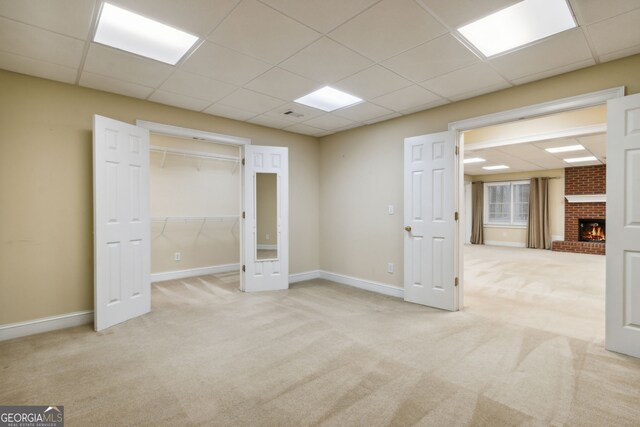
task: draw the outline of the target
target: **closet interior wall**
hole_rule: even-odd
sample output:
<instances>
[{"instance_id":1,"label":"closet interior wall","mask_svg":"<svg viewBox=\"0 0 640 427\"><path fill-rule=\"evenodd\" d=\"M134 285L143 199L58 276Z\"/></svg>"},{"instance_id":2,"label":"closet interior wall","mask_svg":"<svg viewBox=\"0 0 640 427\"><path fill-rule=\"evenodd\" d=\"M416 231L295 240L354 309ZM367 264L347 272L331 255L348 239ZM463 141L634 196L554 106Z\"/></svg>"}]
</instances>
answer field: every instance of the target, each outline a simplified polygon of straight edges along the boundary
<instances>
[{"instance_id":1,"label":"closet interior wall","mask_svg":"<svg viewBox=\"0 0 640 427\"><path fill-rule=\"evenodd\" d=\"M238 163L239 151L238 147L201 141L151 134L150 171L151 256L151 270L152 274L239 264L239 225L241 168ZM206 153L214 156L201 155ZM166 154L162 149L167 148Z\"/></svg>"}]
</instances>

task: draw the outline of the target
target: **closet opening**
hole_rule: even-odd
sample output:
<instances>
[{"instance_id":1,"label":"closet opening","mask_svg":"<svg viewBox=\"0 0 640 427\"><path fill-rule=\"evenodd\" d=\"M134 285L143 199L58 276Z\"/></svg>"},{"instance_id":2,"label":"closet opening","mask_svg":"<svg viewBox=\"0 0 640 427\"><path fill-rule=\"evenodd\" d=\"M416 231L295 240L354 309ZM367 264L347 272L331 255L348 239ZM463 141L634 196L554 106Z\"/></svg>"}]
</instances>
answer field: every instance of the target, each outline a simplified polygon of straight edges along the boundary
<instances>
[{"instance_id":1,"label":"closet opening","mask_svg":"<svg viewBox=\"0 0 640 427\"><path fill-rule=\"evenodd\" d=\"M138 125L150 129L149 166L149 194L151 265L151 283L160 290L159 295L171 294L173 298L188 298L196 294L201 300L207 294L212 297L225 292L237 292L240 288L240 281L242 238L242 167L243 147L249 140L213 134L211 138L198 131L139 121ZM182 293L183 289L189 289L189 295Z\"/></svg>"}]
</instances>

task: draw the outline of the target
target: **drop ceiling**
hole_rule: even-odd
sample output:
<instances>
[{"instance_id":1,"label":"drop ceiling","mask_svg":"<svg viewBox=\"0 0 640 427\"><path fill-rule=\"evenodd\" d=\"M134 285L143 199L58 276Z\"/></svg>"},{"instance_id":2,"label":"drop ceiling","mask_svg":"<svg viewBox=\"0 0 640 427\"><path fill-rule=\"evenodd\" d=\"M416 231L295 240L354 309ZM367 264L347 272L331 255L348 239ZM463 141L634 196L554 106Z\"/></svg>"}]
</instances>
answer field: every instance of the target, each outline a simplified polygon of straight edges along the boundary
<instances>
[{"instance_id":1,"label":"drop ceiling","mask_svg":"<svg viewBox=\"0 0 640 427\"><path fill-rule=\"evenodd\" d=\"M321 136L407 114L638 53L640 49L640 0L569 0L579 27L556 35L528 47L489 60L476 55L458 40L455 28L517 2L510 0L197 0L186 2L170 0L112 0L113 4L199 36L201 45L189 56L173 67L91 42L101 1L81 0L0 0L0 68L7 70L119 94L308 135ZM365 100L361 104L329 113L296 104L291 101L328 84ZM290 109L302 116L283 115Z\"/></svg>"},{"instance_id":2,"label":"drop ceiling","mask_svg":"<svg viewBox=\"0 0 640 427\"><path fill-rule=\"evenodd\" d=\"M473 176L493 174L561 169L569 167L598 165L606 163L606 133L601 133L570 138L559 138L536 142L507 145L499 147L469 150L465 146L465 158L475 157L484 158L485 162L464 165L464 174ZM559 153L550 153L545 150L548 148L569 146L578 144L582 145L584 150ZM563 159L592 156L597 160L577 163L567 163ZM509 169L498 171L484 170L483 166L508 165Z\"/></svg>"}]
</instances>

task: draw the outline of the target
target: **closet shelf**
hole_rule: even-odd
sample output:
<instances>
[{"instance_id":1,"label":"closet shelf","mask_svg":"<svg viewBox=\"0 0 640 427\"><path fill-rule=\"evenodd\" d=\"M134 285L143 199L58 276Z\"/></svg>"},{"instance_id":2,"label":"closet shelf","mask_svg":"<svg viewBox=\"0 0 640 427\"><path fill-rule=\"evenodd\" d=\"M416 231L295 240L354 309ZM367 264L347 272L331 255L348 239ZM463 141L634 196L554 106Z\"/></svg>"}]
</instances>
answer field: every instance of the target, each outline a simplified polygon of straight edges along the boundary
<instances>
[{"instance_id":1,"label":"closet shelf","mask_svg":"<svg viewBox=\"0 0 640 427\"><path fill-rule=\"evenodd\" d=\"M163 155L161 165L163 169L165 164L167 154L175 155L179 155L185 157L191 157L201 159L209 159L222 161L233 162L237 165L239 162L239 157L235 156L193 151L180 149L157 146L149 146L150 151L155 152L162 153ZM198 171L200 168L198 164L198 166Z\"/></svg>"},{"instance_id":2,"label":"closet shelf","mask_svg":"<svg viewBox=\"0 0 640 427\"><path fill-rule=\"evenodd\" d=\"M240 215L221 215L219 216L206 216L206 217L188 216L157 217L151 218L151 222L160 222L164 223L161 233L162 236L165 231L166 227L169 222L201 222L201 225L198 234L200 234L205 225L209 221L214 221L221 222L227 220L238 220Z\"/></svg>"}]
</instances>

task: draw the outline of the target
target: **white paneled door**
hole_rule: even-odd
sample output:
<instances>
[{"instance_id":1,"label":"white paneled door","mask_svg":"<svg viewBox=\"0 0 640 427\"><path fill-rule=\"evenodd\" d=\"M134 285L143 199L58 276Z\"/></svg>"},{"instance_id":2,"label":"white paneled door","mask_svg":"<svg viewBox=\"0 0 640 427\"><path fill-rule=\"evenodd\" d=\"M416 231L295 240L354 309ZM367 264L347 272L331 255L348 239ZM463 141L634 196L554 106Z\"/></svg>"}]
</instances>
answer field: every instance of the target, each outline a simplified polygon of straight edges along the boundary
<instances>
[{"instance_id":1,"label":"white paneled door","mask_svg":"<svg viewBox=\"0 0 640 427\"><path fill-rule=\"evenodd\" d=\"M405 301L453 311L458 310L457 264L454 257L456 253L456 234L455 203L456 199L455 174L455 145L448 131L434 134L405 138L404 155L404 280Z\"/></svg>"},{"instance_id":2,"label":"white paneled door","mask_svg":"<svg viewBox=\"0 0 640 427\"><path fill-rule=\"evenodd\" d=\"M607 205L606 209L607 225L606 250L606 349L640 358L640 94L608 101L607 156Z\"/></svg>"},{"instance_id":3,"label":"white paneled door","mask_svg":"<svg viewBox=\"0 0 640 427\"><path fill-rule=\"evenodd\" d=\"M99 331L150 311L150 253L149 188L149 130L100 116L95 114L93 128L94 215L94 298L95 330Z\"/></svg>"},{"instance_id":4,"label":"white paneled door","mask_svg":"<svg viewBox=\"0 0 640 427\"><path fill-rule=\"evenodd\" d=\"M243 259L243 270L241 274L241 289L248 292L259 291L280 290L289 289L289 250L288 221L288 148L250 145L245 145L244 185L244 243L242 251ZM275 186L276 190L273 194L275 206L275 229L276 237L271 240L276 242L274 252L265 257L258 257L258 211L257 206L258 174L268 174L275 179Z\"/></svg>"}]
</instances>

